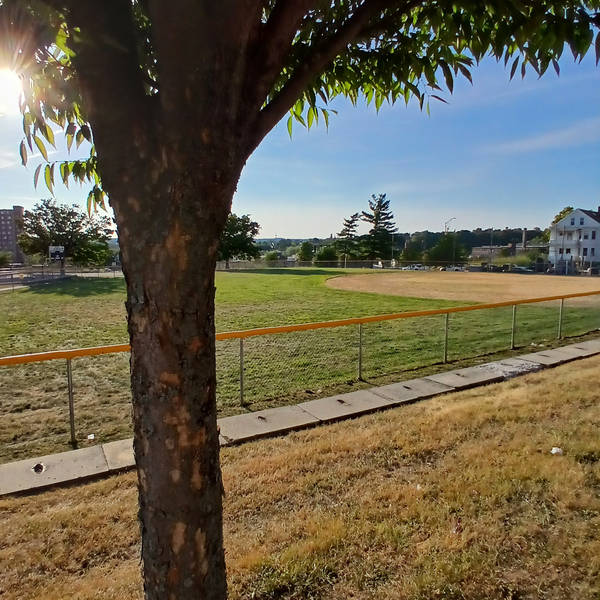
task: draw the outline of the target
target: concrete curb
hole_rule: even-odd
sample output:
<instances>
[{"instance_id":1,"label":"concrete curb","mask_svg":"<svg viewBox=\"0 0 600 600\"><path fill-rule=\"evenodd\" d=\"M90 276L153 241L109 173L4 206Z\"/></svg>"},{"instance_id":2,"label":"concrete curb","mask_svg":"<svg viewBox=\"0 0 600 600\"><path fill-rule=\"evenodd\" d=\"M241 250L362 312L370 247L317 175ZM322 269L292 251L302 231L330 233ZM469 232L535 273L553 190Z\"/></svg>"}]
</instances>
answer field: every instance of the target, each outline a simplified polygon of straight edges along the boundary
<instances>
[{"instance_id":1,"label":"concrete curb","mask_svg":"<svg viewBox=\"0 0 600 600\"><path fill-rule=\"evenodd\" d=\"M218 421L221 447L266 437L284 434L295 430L360 416L368 413L422 400L447 393L504 381L513 377L555 366L578 359L600 354L600 338L501 360L468 368L448 371L420 378L310 401L293 406L286 406L224 418ZM57 485L83 481L135 468L132 439L126 439L62 453L0 465L0 496L36 491Z\"/></svg>"}]
</instances>

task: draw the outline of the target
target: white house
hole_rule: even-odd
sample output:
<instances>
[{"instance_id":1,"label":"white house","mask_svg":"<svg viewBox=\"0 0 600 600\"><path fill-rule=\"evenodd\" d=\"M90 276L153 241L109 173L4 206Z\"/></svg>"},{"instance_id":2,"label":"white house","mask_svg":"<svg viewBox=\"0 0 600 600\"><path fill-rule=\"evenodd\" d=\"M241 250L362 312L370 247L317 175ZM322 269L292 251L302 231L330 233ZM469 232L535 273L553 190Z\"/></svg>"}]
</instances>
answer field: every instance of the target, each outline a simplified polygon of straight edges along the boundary
<instances>
[{"instance_id":1,"label":"white house","mask_svg":"<svg viewBox=\"0 0 600 600\"><path fill-rule=\"evenodd\" d=\"M598 211L575 209L565 217L550 227L549 262L554 265L557 270L564 272L569 272L575 269L590 266L594 263L600 263L600 206Z\"/></svg>"}]
</instances>

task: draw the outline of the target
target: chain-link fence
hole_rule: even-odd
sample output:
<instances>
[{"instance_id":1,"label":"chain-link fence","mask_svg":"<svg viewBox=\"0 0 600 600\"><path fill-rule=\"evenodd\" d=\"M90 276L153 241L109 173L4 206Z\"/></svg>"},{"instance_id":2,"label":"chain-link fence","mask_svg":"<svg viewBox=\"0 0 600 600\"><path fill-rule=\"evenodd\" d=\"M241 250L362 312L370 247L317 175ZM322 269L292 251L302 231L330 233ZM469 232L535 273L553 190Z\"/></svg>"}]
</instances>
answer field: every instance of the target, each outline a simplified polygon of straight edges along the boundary
<instances>
[{"instance_id":1,"label":"chain-link fence","mask_svg":"<svg viewBox=\"0 0 600 600\"><path fill-rule=\"evenodd\" d=\"M220 417L287 404L349 390L361 380L374 384L400 378L409 371L437 364L495 354L515 348L536 348L553 344L560 338L577 336L600 329L600 291L557 298L452 308L302 325L294 325L217 335L216 348L218 413ZM131 434L131 420L128 347L124 346L0 358L0 407L0 462L64 450L73 445L126 438Z\"/></svg>"}]
</instances>

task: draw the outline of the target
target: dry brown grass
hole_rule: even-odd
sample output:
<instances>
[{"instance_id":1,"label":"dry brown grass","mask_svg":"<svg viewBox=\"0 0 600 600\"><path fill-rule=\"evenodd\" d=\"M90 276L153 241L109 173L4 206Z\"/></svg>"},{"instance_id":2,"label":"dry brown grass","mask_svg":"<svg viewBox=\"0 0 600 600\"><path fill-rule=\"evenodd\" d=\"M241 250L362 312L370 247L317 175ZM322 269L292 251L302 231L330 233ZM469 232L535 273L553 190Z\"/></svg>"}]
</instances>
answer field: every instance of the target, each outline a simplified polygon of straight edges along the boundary
<instances>
[{"instance_id":1,"label":"dry brown grass","mask_svg":"<svg viewBox=\"0 0 600 600\"><path fill-rule=\"evenodd\" d=\"M600 280L592 277L565 277L544 275L505 273L417 271L402 271L398 272L349 275L328 279L325 285L340 290L370 292L389 295L490 303L508 300L531 298L600 290Z\"/></svg>"},{"instance_id":2,"label":"dry brown grass","mask_svg":"<svg viewBox=\"0 0 600 600\"><path fill-rule=\"evenodd\" d=\"M596 382L600 356L500 384L457 393L367 417L224 450L222 454L225 486L225 533L231 599L315 598L406 599L597 599L600 592L600 405ZM7 599L140 599L135 477L129 474L80 486L0 501L0 598ZM550 456L552 446L563 447L565 456Z\"/></svg>"}]
</instances>

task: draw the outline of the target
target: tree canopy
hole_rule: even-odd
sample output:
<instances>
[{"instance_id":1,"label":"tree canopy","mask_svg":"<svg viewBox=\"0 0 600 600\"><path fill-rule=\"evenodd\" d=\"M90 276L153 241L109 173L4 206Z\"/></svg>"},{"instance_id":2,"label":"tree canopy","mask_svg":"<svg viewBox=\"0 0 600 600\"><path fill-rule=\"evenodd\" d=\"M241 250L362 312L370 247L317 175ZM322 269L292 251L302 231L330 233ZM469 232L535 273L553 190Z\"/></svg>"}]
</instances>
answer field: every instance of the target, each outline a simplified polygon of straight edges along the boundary
<instances>
[{"instance_id":1,"label":"tree canopy","mask_svg":"<svg viewBox=\"0 0 600 600\"><path fill-rule=\"evenodd\" d=\"M80 263L104 263L110 254L106 243L114 232L110 219L106 216L90 215L83 212L75 205L58 204L53 199L43 199L30 211L25 211L23 219L22 232L19 236L18 242L22 250L27 254L40 254L47 257L49 246L65 246L65 257L74 259Z\"/></svg>"},{"instance_id":2,"label":"tree canopy","mask_svg":"<svg viewBox=\"0 0 600 600\"><path fill-rule=\"evenodd\" d=\"M554 217L551 223L551 225L553 225L557 223L565 217L569 215L574 209L572 206L566 206L560 211Z\"/></svg>"},{"instance_id":3,"label":"tree canopy","mask_svg":"<svg viewBox=\"0 0 600 600\"><path fill-rule=\"evenodd\" d=\"M193 51L215 55L213 21L217 13L240 27L246 53L254 62L221 91L226 98L234 85L240 87L253 110L247 117L250 126L238 150L247 156L287 111L290 135L295 121L309 128L321 118L328 124L330 100L341 95L356 103L361 96L378 110L386 102L415 100L428 110L431 98L444 102L442 86L451 94L457 75L471 80L471 68L488 54L510 65L510 78L531 68L540 76L551 66L559 73L559 60L567 44L575 60L583 58L594 40L594 28L600 27L599 1L439 2L364 0L323 2L306 0L290 3L275 0L247 2L243 8L233 3L219 11L191 13L188 19L173 17L174 6L141 0L126 3L113 0L99 4L72 0L1 0L0 27L11 32L0 47L0 63L21 73L26 84L22 106L24 137L19 149L24 164L34 147L48 160L47 145L55 146L52 124L63 127L69 146L92 140L91 119L116 128L123 115L96 115L84 98L92 93L97 105L114 93L139 109L141 117L150 118L173 86L178 86L186 64L198 64L195 85L204 85L202 62L188 55ZM50 190L58 177L66 183L71 178L92 183L88 203L105 203L96 146L92 143L89 159L54 163L36 168L35 181L42 174ZM112 90L96 77L110 65L120 88ZM156 134L164 130L166 123L144 121ZM600 38L596 33L596 58L600 57ZM177 70L167 66L172 59L181 64ZM243 66L223 65L223 73ZM89 18L96 23L80 27ZM208 84L202 92L215 92Z\"/></svg>"},{"instance_id":4,"label":"tree canopy","mask_svg":"<svg viewBox=\"0 0 600 600\"><path fill-rule=\"evenodd\" d=\"M436 245L429 249L425 254L426 259L429 263L434 264L461 263L465 261L467 257L467 251L458 241L456 233L446 233L440 237Z\"/></svg>"},{"instance_id":5,"label":"tree canopy","mask_svg":"<svg viewBox=\"0 0 600 600\"><path fill-rule=\"evenodd\" d=\"M218 260L225 260L228 265L231 258L248 259L257 258L260 254L260 250L255 243L254 238L258 233L260 228L258 223L250 219L249 215L243 215L239 217L232 213L228 218L220 238L218 254Z\"/></svg>"}]
</instances>

